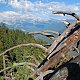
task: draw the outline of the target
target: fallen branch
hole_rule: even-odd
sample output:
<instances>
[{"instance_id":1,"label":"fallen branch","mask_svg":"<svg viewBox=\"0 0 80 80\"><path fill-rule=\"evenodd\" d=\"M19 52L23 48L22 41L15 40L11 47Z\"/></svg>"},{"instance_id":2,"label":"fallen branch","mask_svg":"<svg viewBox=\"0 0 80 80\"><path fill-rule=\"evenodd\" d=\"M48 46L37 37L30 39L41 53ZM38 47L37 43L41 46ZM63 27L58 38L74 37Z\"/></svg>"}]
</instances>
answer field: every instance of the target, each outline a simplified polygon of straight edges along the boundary
<instances>
[{"instance_id":1,"label":"fallen branch","mask_svg":"<svg viewBox=\"0 0 80 80\"><path fill-rule=\"evenodd\" d=\"M43 60L43 56L42 58L39 54L39 58L42 60Z\"/></svg>"},{"instance_id":2,"label":"fallen branch","mask_svg":"<svg viewBox=\"0 0 80 80\"><path fill-rule=\"evenodd\" d=\"M34 35L35 34L40 34L50 38L53 42L55 39L53 35L45 32L29 32L28 34Z\"/></svg>"},{"instance_id":3,"label":"fallen branch","mask_svg":"<svg viewBox=\"0 0 80 80\"><path fill-rule=\"evenodd\" d=\"M2 70L0 72L1 73L9 69L11 69L11 67L6 67L8 68L5 68Z\"/></svg>"},{"instance_id":4,"label":"fallen branch","mask_svg":"<svg viewBox=\"0 0 80 80\"><path fill-rule=\"evenodd\" d=\"M5 71L14 67L21 66L22 65L29 65L34 67L37 68L37 67L38 66L33 63L27 62L24 62L20 63L14 63L13 66L5 68L2 70L0 72L1 73ZM30 66L28 66L28 67L29 67Z\"/></svg>"},{"instance_id":5,"label":"fallen branch","mask_svg":"<svg viewBox=\"0 0 80 80\"><path fill-rule=\"evenodd\" d=\"M62 40L66 37L67 37L67 36L71 31L77 24L77 22L73 22L75 23L71 23L65 31L57 38L56 39L53 43L48 49L49 54L55 50L55 49Z\"/></svg>"},{"instance_id":6,"label":"fallen branch","mask_svg":"<svg viewBox=\"0 0 80 80\"><path fill-rule=\"evenodd\" d=\"M38 68L36 67L38 66L33 63L27 62L23 62L21 63L15 63L14 62L13 67L24 65L28 65Z\"/></svg>"},{"instance_id":7,"label":"fallen branch","mask_svg":"<svg viewBox=\"0 0 80 80\"><path fill-rule=\"evenodd\" d=\"M31 67L27 65L27 69L28 68L33 71L34 71L36 70Z\"/></svg>"},{"instance_id":8,"label":"fallen branch","mask_svg":"<svg viewBox=\"0 0 80 80\"><path fill-rule=\"evenodd\" d=\"M63 58L66 52L67 53L72 47L73 49L74 44L78 41L80 40L80 28L79 30L70 36L68 38L62 45L66 44L66 46L64 47L58 52L47 61L45 65L43 65L40 69L40 71L44 72L48 70L49 68L53 68L54 66L58 64L62 57Z\"/></svg>"},{"instance_id":9,"label":"fallen branch","mask_svg":"<svg viewBox=\"0 0 80 80\"><path fill-rule=\"evenodd\" d=\"M41 44L44 46L51 46L51 44Z\"/></svg>"},{"instance_id":10,"label":"fallen branch","mask_svg":"<svg viewBox=\"0 0 80 80\"><path fill-rule=\"evenodd\" d=\"M32 46L37 47L42 49L46 52L47 52L47 48L39 44L33 43L29 43L27 44L21 44L8 49L2 53L0 55L1 56L14 49L19 47L23 47Z\"/></svg>"},{"instance_id":11,"label":"fallen branch","mask_svg":"<svg viewBox=\"0 0 80 80\"><path fill-rule=\"evenodd\" d=\"M31 58L38 64L40 64L38 60L33 56L21 56L24 58Z\"/></svg>"},{"instance_id":12,"label":"fallen branch","mask_svg":"<svg viewBox=\"0 0 80 80\"><path fill-rule=\"evenodd\" d=\"M68 28L68 27L70 24L70 23L66 21L61 21L68 26L65 27Z\"/></svg>"},{"instance_id":13,"label":"fallen branch","mask_svg":"<svg viewBox=\"0 0 80 80\"><path fill-rule=\"evenodd\" d=\"M79 54L80 53L78 48L75 47L77 46L73 46L74 50Z\"/></svg>"},{"instance_id":14,"label":"fallen branch","mask_svg":"<svg viewBox=\"0 0 80 80\"><path fill-rule=\"evenodd\" d=\"M77 15L77 14L70 12L60 11L54 12L56 11L52 11L53 14L63 14L65 17L65 14L70 15L74 17L78 20L80 20L80 16Z\"/></svg>"},{"instance_id":15,"label":"fallen branch","mask_svg":"<svg viewBox=\"0 0 80 80\"><path fill-rule=\"evenodd\" d=\"M63 48L60 49L61 50L53 54L55 54L54 56L53 55L49 58L49 60L46 60L46 58L44 59L45 60L45 62L43 60L42 63L38 66L37 70L33 74L35 76L35 78L37 78L36 75L39 75L40 73L43 73L46 72L48 70L54 68L56 64L57 65L61 61L61 59L64 59L65 56L65 53L66 53L72 49L77 41L78 42L80 40L80 29L78 29L77 31L74 32L74 34L71 34L63 43L62 45L65 45ZM66 45L65 44L66 44ZM52 53L53 53L53 52Z\"/></svg>"},{"instance_id":16,"label":"fallen branch","mask_svg":"<svg viewBox=\"0 0 80 80\"><path fill-rule=\"evenodd\" d=\"M59 36L61 34L59 32L50 30L45 30L41 32L51 33L55 34Z\"/></svg>"}]
</instances>

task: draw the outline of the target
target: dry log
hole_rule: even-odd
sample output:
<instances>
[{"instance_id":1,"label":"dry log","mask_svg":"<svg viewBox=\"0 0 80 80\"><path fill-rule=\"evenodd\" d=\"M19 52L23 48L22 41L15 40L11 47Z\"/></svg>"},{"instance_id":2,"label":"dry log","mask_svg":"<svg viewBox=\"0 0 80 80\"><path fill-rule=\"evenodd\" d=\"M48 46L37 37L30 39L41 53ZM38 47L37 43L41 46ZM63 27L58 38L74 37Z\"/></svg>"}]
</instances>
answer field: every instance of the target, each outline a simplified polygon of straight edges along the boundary
<instances>
[{"instance_id":1,"label":"dry log","mask_svg":"<svg viewBox=\"0 0 80 80\"><path fill-rule=\"evenodd\" d=\"M50 60L47 61L49 62L45 63L47 64L42 67L44 68L41 68L41 72L42 70L43 72L49 69L50 68L54 67L60 60L60 59L64 57L64 54L70 50L79 39L80 41L80 30L79 28L78 32L77 32L70 36L69 37L62 45L66 44L65 47L64 47L52 57L51 56Z\"/></svg>"},{"instance_id":2,"label":"dry log","mask_svg":"<svg viewBox=\"0 0 80 80\"><path fill-rule=\"evenodd\" d=\"M48 49L49 54L55 50L55 49L62 40L66 37L67 37L67 36L71 31L77 24L77 22L73 22L75 23L71 23L65 31L57 38L56 39L53 43Z\"/></svg>"},{"instance_id":3,"label":"dry log","mask_svg":"<svg viewBox=\"0 0 80 80\"><path fill-rule=\"evenodd\" d=\"M80 80L80 55L79 55L76 57L71 59L67 62L64 64L63 64L54 70L56 71L52 72L54 73L47 77L47 75L44 80L48 79L49 80L57 80L55 79L60 80ZM75 70L75 71L74 72L74 70ZM75 75L75 76L74 77L74 75Z\"/></svg>"},{"instance_id":4,"label":"dry log","mask_svg":"<svg viewBox=\"0 0 80 80\"><path fill-rule=\"evenodd\" d=\"M67 53L74 45L79 39L80 41L80 29L79 29L75 32L73 33L75 34L70 35L65 41L62 45L66 44L60 51L56 52L54 56L51 56L49 60L47 61L45 62L47 63L45 63L38 68L34 74L34 76L35 76L41 72L44 72L52 68L59 63L62 58L64 57L65 53Z\"/></svg>"}]
</instances>

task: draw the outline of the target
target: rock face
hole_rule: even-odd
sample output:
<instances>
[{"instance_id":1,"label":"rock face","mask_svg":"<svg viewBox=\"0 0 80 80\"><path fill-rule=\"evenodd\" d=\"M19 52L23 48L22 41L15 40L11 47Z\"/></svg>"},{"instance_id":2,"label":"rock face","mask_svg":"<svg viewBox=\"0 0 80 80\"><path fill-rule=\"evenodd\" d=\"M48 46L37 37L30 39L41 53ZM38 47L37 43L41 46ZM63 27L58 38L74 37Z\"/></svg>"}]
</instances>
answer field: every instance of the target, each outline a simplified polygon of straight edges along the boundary
<instances>
[{"instance_id":1,"label":"rock face","mask_svg":"<svg viewBox=\"0 0 80 80\"><path fill-rule=\"evenodd\" d=\"M51 80L66 80L66 79L68 75L68 71L66 67L64 67L64 68L60 70L56 73L55 72L55 76L54 74L50 79Z\"/></svg>"},{"instance_id":2,"label":"rock face","mask_svg":"<svg viewBox=\"0 0 80 80\"><path fill-rule=\"evenodd\" d=\"M77 57L73 60L72 60L68 63L63 66L65 67L63 67L54 74L49 80L80 80L80 56Z\"/></svg>"}]
</instances>

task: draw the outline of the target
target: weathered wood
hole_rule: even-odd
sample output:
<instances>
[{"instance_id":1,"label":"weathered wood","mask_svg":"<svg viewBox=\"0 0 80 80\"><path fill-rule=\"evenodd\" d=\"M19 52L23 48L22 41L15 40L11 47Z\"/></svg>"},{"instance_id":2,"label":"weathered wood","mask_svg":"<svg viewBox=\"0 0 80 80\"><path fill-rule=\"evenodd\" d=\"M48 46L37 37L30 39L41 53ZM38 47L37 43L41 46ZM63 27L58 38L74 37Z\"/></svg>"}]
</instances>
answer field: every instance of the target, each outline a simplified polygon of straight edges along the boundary
<instances>
[{"instance_id":1,"label":"weathered wood","mask_svg":"<svg viewBox=\"0 0 80 80\"><path fill-rule=\"evenodd\" d=\"M80 16L76 14L71 12L59 11L52 11L53 14L63 14L65 17L65 14L75 17L77 20L80 20Z\"/></svg>"},{"instance_id":2,"label":"weathered wood","mask_svg":"<svg viewBox=\"0 0 80 80\"><path fill-rule=\"evenodd\" d=\"M60 33L56 31L48 30L44 30L42 31L32 32L28 32L28 34L41 34L46 35L42 32L48 33L52 33L58 35L60 35Z\"/></svg>"},{"instance_id":3,"label":"weathered wood","mask_svg":"<svg viewBox=\"0 0 80 80\"><path fill-rule=\"evenodd\" d=\"M66 21L61 21L68 26L70 25L70 23Z\"/></svg>"},{"instance_id":4,"label":"weathered wood","mask_svg":"<svg viewBox=\"0 0 80 80\"><path fill-rule=\"evenodd\" d=\"M8 70L9 69L19 66L24 65L32 66L36 68L37 68L37 65L33 63L27 62L23 62L21 63L14 63L11 67L7 67L1 70L0 73L1 73Z\"/></svg>"},{"instance_id":5,"label":"weathered wood","mask_svg":"<svg viewBox=\"0 0 80 80\"><path fill-rule=\"evenodd\" d=\"M29 32L28 34L34 35L35 34L40 34L45 36L48 37L53 41L55 40L55 38L52 34L45 32L40 31L38 32Z\"/></svg>"},{"instance_id":6,"label":"weathered wood","mask_svg":"<svg viewBox=\"0 0 80 80\"><path fill-rule=\"evenodd\" d=\"M51 74L51 75L47 77L48 76L44 77L47 78L43 80L80 80L80 55L79 55L73 59L70 60L64 64L55 69L56 70L52 73L54 74ZM74 70L75 70L75 71L74 72ZM74 75L75 75L75 76L74 77Z\"/></svg>"},{"instance_id":7,"label":"weathered wood","mask_svg":"<svg viewBox=\"0 0 80 80\"><path fill-rule=\"evenodd\" d=\"M3 66L4 70L6 67L5 56L4 54L3 56ZM5 78L6 80L6 71L4 71Z\"/></svg>"},{"instance_id":8,"label":"weathered wood","mask_svg":"<svg viewBox=\"0 0 80 80\"><path fill-rule=\"evenodd\" d=\"M51 56L50 61L49 59L45 65L43 65L43 67L41 69L42 73L43 72L49 69L50 68L52 68L59 63L60 59L64 57L65 53L69 51L80 38L80 28L78 31L70 36L69 37L62 45L66 44L65 47L64 47L52 57Z\"/></svg>"},{"instance_id":9,"label":"weathered wood","mask_svg":"<svg viewBox=\"0 0 80 80\"><path fill-rule=\"evenodd\" d=\"M45 31L41 31L43 32L55 34L59 36L61 34L59 32L50 30L43 30Z\"/></svg>"},{"instance_id":10,"label":"weathered wood","mask_svg":"<svg viewBox=\"0 0 80 80\"><path fill-rule=\"evenodd\" d=\"M22 44L12 47L8 49L2 53L0 53L0 57L1 56L7 53L7 52L12 50L16 48L23 47L32 46L37 47L42 49L46 52L47 52L47 48L39 44L33 43L29 43L27 44Z\"/></svg>"},{"instance_id":11,"label":"weathered wood","mask_svg":"<svg viewBox=\"0 0 80 80\"><path fill-rule=\"evenodd\" d=\"M35 76L40 73L43 72L47 71L47 70L52 68L59 63L62 58L64 58L65 54L66 53L71 49L78 40L80 40L80 29L78 29L78 30L73 33L75 34L70 35L65 41L62 45L64 45L64 46L60 51L56 52L54 56L51 56L49 60L44 64L41 66L40 65L40 69L39 67L34 74L34 76Z\"/></svg>"},{"instance_id":12,"label":"weathered wood","mask_svg":"<svg viewBox=\"0 0 80 80\"><path fill-rule=\"evenodd\" d=\"M42 45L37 44L33 43L25 44L21 44L8 49L2 53L1 52L0 56L3 56L3 61L4 69L0 71L0 73L3 72L5 73L3 74L6 74L6 70L10 69L17 66L25 65L27 64L28 66L27 67L33 71L35 72L31 75L34 75L36 79L37 80L43 80L43 77L48 74L53 72L54 71L50 69L54 68L57 64L58 66L59 68L60 64L59 66L58 63L62 60L64 60L66 53L72 49L74 47L75 51L76 50L78 54L79 52L80 51L76 48L79 46L75 47L74 46L76 42L77 43L80 39L80 16L77 15L77 14L69 12L61 11L54 12L53 10L53 14L61 14L66 15L64 14L70 15L76 18L77 20L77 21L70 23L69 23L65 21L64 22L67 26L66 25L67 29L61 34L60 34L57 32L49 30L42 31L36 32L30 32L27 34L39 34L49 37L51 39L52 39L53 42L48 49ZM14 63L13 66L9 67L6 68L5 65L5 58L4 56L7 52L19 47L25 47L28 46L32 46L40 48L44 50L44 51L50 53L46 56L43 54L45 58L44 61L43 59L40 55L39 58L41 58L43 61L42 62L40 65L39 63L36 59L35 57L31 56L22 56L27 58L31 58L40 66L35 65L37 64L26 62L18 63ZM56 38L55 38L53 34L56 34L60 37ZM34 67L38 69L35 70L33 70L35 69L30 67Z\"/></svg>"},{"instance_id":13,"label":"weathered wood","mask_svg":"<svg viewBox=\"0 0 80 80\"><path fill-rule=\"evenodd\" d=\"M56 39L53 43L48 49L49 54L51 54L51 52L53 52L60 42L66 37L77 24L77 22L72 22L74 23L71 23L65 31L57 38Z\"/></svg>"},{"instance_id":14,"label":"weathered wood","mask_svg":"<svg viewBox=\"0 0 80 80\"><path fill-rule=\"evenodd\" d=\"M21 56L24 58L30 58L33 59L39 66L40 63L33 55L31 56Z\"/></svg>"}]
</instances>

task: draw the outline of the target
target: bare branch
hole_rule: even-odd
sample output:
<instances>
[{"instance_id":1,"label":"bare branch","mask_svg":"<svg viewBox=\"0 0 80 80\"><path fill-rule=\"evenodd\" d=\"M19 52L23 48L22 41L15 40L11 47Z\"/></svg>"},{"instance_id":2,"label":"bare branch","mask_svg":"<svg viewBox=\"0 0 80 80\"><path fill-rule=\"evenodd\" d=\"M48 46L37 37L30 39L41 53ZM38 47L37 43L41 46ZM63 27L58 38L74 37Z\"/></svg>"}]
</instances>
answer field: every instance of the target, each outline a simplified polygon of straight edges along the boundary
<instances>
[{"instance_id":1,"label":"bare branch","mask_svg":"<svg viewBox=\"0 0 80 80\"><path fill-rule=\"evenodd\" d=\"M78 20L80 20L80 16L77 15L77 14L70 12L60 11L54 12L56 11L52 11L53 14L63 14L65 17L65 14L70 15L74 17Z\"/></svg>"},{"instance_id":2,"label":"bare branch","mask_svg":"<svg viewBox=\"0 0 80 80\"><path fill-rule=\"evenodd\" d=\"M31 58L38 64L40 64L38 60L33 56L23 56L23 58Z\"/></svg>"},{"instance_id":3,"label":"bare branch","mask_svg":"<svg viewBox=\"0 0 80 80\"><path fill-rule=\"evenodd\" d=\"M47 48L39 44L33 43L30 43L26 44L21 44L8 49L2 53L0 55L1 56L7 53L7 52L19 47L23 47L32 46L37 47L42 49L46 52L47 52Z\"/></svg>"},{"instance_id":4,"label":"bare branch","mask_svg":"<svg viewBox=\"0 0 80 80\"><path fill-rule=\"evenodd\" d=\"M41 54L45 57L47 56L45 54Z\"/></svg>"},{"instance_id":5,"label":"bare branch","mask_svg":"<svg viewBox=\"0 0 80 80\"><path fill-rule=\"evenodd\" d=\"M63 24L69 25L70 23L66 21L62 21L65 23Z\"/></svg>"},{"instance_id":6,"label":"bare branch","mask_svg":"<svg viewBox=\"0 0 80 80\"><path fill-rule=\"evenodd\" d=\"M0 72L1 73L9 69L11 69L11 67L6 67L8 68L5 68L2 70Z\"/></svg>"},{"instance_id":7,"label":"bare branch","mask_svg":"<svg viewBox=\"0 0 80 80\"><path fill-rule=\"evenodd\" d=\"M59 63L59 61L63 58L63 54L64 56L66 52L67 53L70 49L72 49L76 42L80 40L80 29L78 29L77 32L76 32L68 37L67 39L62 45L66 44L66 46L64 47L53 56L45 63L46 64L40 67L40 71L44 72L48 70L50 68L52 68Z\"/></svg>"},{"instance_id":8,"label":"bare branch","mask_svg":"<svg viewBox=\"0 0 80 80\"><path fill-rule=\"evenodd\" d=\"M49 55L47 58L49 60L53 55L54 54L56 53L66 46L66 44L64 44L62 45L56 49L50 54Z\"/></svg>"},{"instance_id":9,"label":"bare branch","mask_svg":"<svg viewBox=\"0 0 80 80\"><path fill-rule=\"evenodd\" d=\"M5 68L4 69L0 71L0 73L12 68L15 67L23 65L29 65L34 67L37 68L37 67L38 66L33 63L27 62L23 62L21 63L14 63L13 66Z\"/></svg>"},{"instance_id":10,"label":"bare branch","mask_svg":"<svg viewBox=\"0 0 80 80\"><path fill-rule=\"evenodd\" d=\"M14 62L13 67L24 65L28 65L38 68L36 67L38 66L33 63L27 62L23 62L21 63L15 63Z\"/></svg>"},{"instance_id":11,"label":"bare branch","mask_svg":"<svg viewBox=\"0 0 80 80\"><path fill-rule=\"evenodd\" d=\"M80 53L78 48L75 47L77 46L73 46L73 47L78 54Z\"/></svg>"},{"instance_id":12,"label":"bare branch","mask_svg":"<svg viewBox=\"0 0 80 80\"><path fill-rule=\"evenodd\" d=\"M51 54L46 58L49 60L51 56L59 51L67 45L68 44L64 44L60 46L58 48L52 52L52 54ZM76 51L79 55L79 51L78 48L75 47L77 46L73 46L73 47Z\"/></svg>"},{"instance_id":13,"label":"bare branch","mask_svg":"<svg viewBox=\"0 0 80 80\"><path fill-rule=\"evenodd\" d=\"M54 52L54 50L61 41L67 36L70 32L77 24L77 22L73 22L75 23L71 23L65 31L57 38L56 39L53 43L48 49L48 51L50 54L53 50Z\"/></svg>"},{"instance_id":14,"label":"bare branch","mask_svg":"<svg viewBox=\"0 0 80 80\"><path fill-rule=\"evenodd\" d=\"M3 56L3 64L4 70L6 67L5 56L4 54ZM6 77L6 71L4 71L5 79Z\"/></svg>"},{"instance_id":15,"label":"bare branch","mask_svg":"<svg viewBox=\"0 0 80 80\"><path fill-rule=\"evenodd\" d=\"M41 44L44 46L51 46L51 44Z\"/></svg>"},{"instance_id":16,"label":"bare branch","mask_svg":"<svg viewBox=\"0 0 80 80\"><path fill-rule=\"evenodd\" d=\"M35 71L33 68L27 65L27 69L28 68L33 71Z\"/></svg>"},{"instance_id":17,"label":"bare branch","mask_svg":"<svg viewBox=\"0 0 80 80\"><path fill-rule=\"evenodd\" d=\"M40 34L50 38L53 42L55 39L53 35L45 32L40 32L42 31L38 32L29 32L28 34L34 35L35 34Z\"/></svg>"},{"instance_id":18,"label":"bare branch","mask_svg":"<svg viewBox=\"0 0 80 80\"><path fill-rule=\"evenodd\" d=\"M41 32L51 33L55 34L59 36L61 34L59 32L50 30L45 30Z\"/></svg>"},{"instance_id":19,"label":"bare branch","mask_svg":"<svg viewBox=\"0 0 80 80\"><path fill-rule=\"evenodd\" d=\"M65 27L68 28L68 27L70 24L70 23L66 21L61 21L68 26Z\"/></svg>"},{"instance_id":20,"label":"bare branch","mask_svg":"<svg viewBox=\"0 0 80 80\"><path fill-rule=\"evenodd\" d=\"M39 55L39 57L42 61L44 59Z\"/></svg>"}]
</instances>

